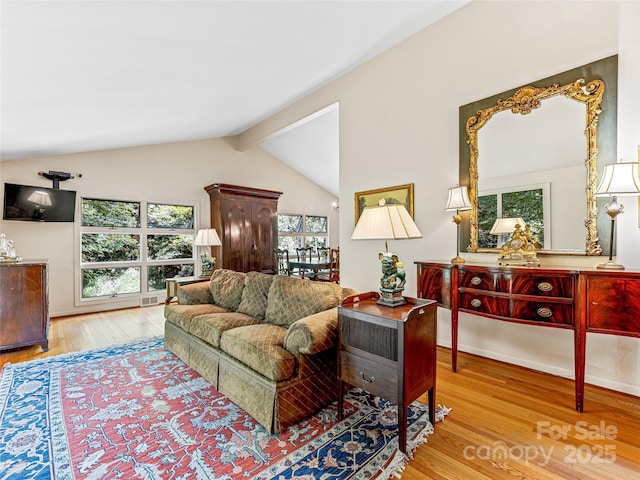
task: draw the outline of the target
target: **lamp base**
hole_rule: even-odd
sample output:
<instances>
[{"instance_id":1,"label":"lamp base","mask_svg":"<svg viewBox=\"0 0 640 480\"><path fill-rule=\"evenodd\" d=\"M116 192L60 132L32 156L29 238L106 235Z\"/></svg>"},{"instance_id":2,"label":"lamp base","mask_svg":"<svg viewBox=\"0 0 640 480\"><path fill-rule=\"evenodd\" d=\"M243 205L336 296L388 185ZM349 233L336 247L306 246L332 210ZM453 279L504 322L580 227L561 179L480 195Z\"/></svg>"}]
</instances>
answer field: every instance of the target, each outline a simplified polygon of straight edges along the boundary
<instances>
[{"instance_id":1,"label":"lamp base","mask_svg":"<svg viewBox=\"0 0 640 480\"><path fill-rule=\"evenodd\" d=\"M451 259L451 263L454 264L464 264L465 262L465 261L462 257L458 256L454 257L456 258Z\"/></svg>"},{"instance_id":2,"label":"lamp base","mask_svg":"<svg viewBox=\"0 0 640 480\"><path fill-rule=\"evenodd\" d=\"M598 264L596 268L600 270L625 270L625 266L616 263L611 260L610 260L605 263L599 264Z\"/></svg>"},{"instance_id":3,"label":"lamp base","mask_svg":"<svg viewBox=\"0 0 640 480\"><path fill-rule=\"evenodd\" d=\"M380 299L376 303L383 306L394 307L403 305L407 303L405 299L402 295L403 289L390 289L380 288Z\"/></svg>"}]
</instances>

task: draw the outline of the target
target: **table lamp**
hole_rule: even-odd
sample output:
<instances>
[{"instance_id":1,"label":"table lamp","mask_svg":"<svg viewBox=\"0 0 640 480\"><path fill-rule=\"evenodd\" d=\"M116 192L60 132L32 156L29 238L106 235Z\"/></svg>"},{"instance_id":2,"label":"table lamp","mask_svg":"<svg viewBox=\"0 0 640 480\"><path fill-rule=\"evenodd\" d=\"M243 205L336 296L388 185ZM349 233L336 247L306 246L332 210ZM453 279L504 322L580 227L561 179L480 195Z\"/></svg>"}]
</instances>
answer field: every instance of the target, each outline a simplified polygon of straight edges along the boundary
<instances>
[{"instance_id":1,"label":"table lamp","mask_svg":"<svg viewBox=\"0 0 640 480\"><path fill-rule=\"evenodd\" d=\"M468 194L467 186L457 186L455 187L449 188L448 195L448 200L444 211L453 211L457 212L453 215L452 220L456 225L457 236L456 245L456 257L451 260L451 263L456 264L460 264L464 263L464 259L459 256L460 242L460 223L462 222L462 218L459 213L460 211L469 210L471 209L471 203Z\"/></svg>"},{"instance_id":2,"label":"table lamp","mask_svg":"<svg viewBox=\"0 0 640 480\"><path fill-rule=\"evenodd\" d=\"M353 240L366 240L370 239L385 240L385 251L378 254L382 265L382 276L380 282L380 298L377 303L383 305L393 307L405 304L406 302L402 294L406 280L404 267L395 254L388 252L388 246L386 240L395 239L421 238L422 235L403 204L387 204L383 198L377 206L365 207L358 221L351 238Z\"/></svg>"},{"instance_id":3,"label":"table lamp","mask_svg":"<svg viewBox=\"0 0 640 480\"><path fill-rule=\"evenodd\" d=\"M220 239L215 229L210 228L208 229L200 229L197 234L194 243L197 246L221 246L222 244ZM203 250L200 255L202 265L201 268L201 277L211 276L215 267L216 258L208 257L207 251Z\"/></svg>"},{"instance_id":4,"label":"table lamp","mask_svg":"<svg viewBox=\"0 0 640 480\"><path fill-rule=\"evenodd\" d=\"M617 196L640 196L640 179L638 169L638 163L632 162L620 162L614 164L606 165L603 174L601 181L595 192L594 197L612 196L612 204L605 204L605 212L611 217L611 227L609 249L609 257L607 262L597 265L597 269L622 270L626 268L622 265L618 264L613 261L612 256L616 215L623 213L624 206L617 203Z\"/></svg>"},{"instance_id":5,"label":"table lamp","mask_svg":"<svg viewBox=\"0 0 640 480\"><path fill-rule=\"evenodd\" d=\"M516 228L516 225L520 225L521 229L525 227L525 223L523 218L519 217L505 217L496 219L489 233L493 235L499 235L498 244L501 245L504 241L503 235L509 235L513 234Z\"/></svg>"}]
</instances>

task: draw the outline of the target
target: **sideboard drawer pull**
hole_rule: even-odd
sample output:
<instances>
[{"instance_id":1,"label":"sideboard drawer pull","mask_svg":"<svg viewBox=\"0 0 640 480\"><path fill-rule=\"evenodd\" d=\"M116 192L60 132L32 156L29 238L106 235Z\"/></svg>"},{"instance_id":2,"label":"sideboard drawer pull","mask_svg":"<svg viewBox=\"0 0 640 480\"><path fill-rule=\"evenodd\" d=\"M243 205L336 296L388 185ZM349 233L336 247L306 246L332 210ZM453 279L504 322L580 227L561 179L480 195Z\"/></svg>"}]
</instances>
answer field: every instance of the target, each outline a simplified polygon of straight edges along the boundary
<instances>
[{"instance_id":1,"label":"sideboard drawer pull","mask_svg":"<svg viewBox=\"0 0 640 480\"><path fill-rule=\"evenodd\" d=\"M471 306L475 307L476 308L480 307L482 304L481 300L475 298L471 300Z\"/></svg>"},{"instance_id":2,"label":"sideboard drawer pull","mask_svg":"<svg viewBox=\"0 0 640 480\"><path fill-rule=\"evenodd\" d=\"M553 289L553 285L549 282L544 281L539 283L538 282L537 289L543 292L551 292Z\"/></svg>"},{"instance_id":3,"label":"sideboard drawer pull","mask_svg":"<svg viewBox=\"0 0 640 480\"><path fill-rule=\"evenodd\" d=\"M360 372L360 374L362 378L362 380L366 382L367 383L373 383L375 380L374 376L371 376L368 380L365 376L363 372Z\"/></svg>"},{"instance_id":4,"label":"sideboard drawer pull","mask_svg":"<svg viewBox=\"0 0 640 480\"><path fill-rule=\"evenodd\" d=\"M540 317L547 318L551 317L553 313L551 309L547 307L541 307L537 309L537 313Z\"/></svg>"},{"instance_id":5,"label":"sideboard drawer pull","mask_svg":"<svg viewBox=\"0 0 640 480\"><path fill-rule=\"evenodd\" d=\"M472 285L477 286L481 284L482 282L481 278L476 276L472 277L471 281L470 281Z\"/></svg>"}]
</instances>

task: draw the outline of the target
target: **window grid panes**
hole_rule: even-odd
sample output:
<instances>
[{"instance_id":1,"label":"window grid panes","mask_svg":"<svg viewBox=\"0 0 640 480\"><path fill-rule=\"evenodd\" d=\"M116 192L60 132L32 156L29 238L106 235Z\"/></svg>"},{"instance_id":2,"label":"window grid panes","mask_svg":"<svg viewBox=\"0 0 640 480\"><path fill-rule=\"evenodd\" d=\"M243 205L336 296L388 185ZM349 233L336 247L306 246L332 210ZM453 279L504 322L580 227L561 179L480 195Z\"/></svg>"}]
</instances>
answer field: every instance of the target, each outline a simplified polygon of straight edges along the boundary
<instances>
[{"instance_id":1,"label":"window grid panes","mask_svg":"<svg viewBox=\"0 0 640 480\"><path fill-rule=\"evenodd\" d=\"M289 254L295 258L296 252L296 248L307 247L312 247L315 255L318 249L329 247L328 230L328 218L324 216L297 214L278 214L278 249L289 250Z\"/></svg>"},{"instance_id":2,"label":"window grid panes","mask_svg":"<svg viewBox=\"0 0 640 480\"><path fill-rule=\"evenodd\" d=\"M520 217L528 224L535 239L544 247L544 196L542 187L528 190L502 192L495 194L479 195L478 200L478 247L483 248L499 248L506 239L489 233L494 223L497 218Z\"/></svg>"},{"instance_id":3,"label":"window grid panes","mask_svg":"<svg viewBox=\"0 0 640 480\"><path fill-rule=\"evenodd\" d=\"M153 292L165 289L165 279L176 276L193 276L195 269L194 246L194 206L189 206L83 198L82 203L82 216L80 238L81 299L85 300Z\"/></svg>"}]
</instances>

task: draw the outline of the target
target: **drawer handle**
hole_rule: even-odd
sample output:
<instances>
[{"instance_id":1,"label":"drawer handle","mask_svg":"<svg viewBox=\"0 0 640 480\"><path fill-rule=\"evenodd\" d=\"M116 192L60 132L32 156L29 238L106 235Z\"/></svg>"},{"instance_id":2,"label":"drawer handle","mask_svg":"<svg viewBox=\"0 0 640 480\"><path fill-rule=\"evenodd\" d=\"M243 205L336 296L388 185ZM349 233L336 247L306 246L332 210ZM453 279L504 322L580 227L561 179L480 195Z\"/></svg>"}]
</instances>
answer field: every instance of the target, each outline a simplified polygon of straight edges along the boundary
<instances>
[{"instance_id":1,"label":"drawer handle","mask_svg":"<svg viewBox=\"0 0 640 480\"><path fill-rule=\"evenodd\" d=\"M477 286L481 284L482 282L481 278L476 276L471 279L471 284L474 284L472 285Z\"/></svg>"},{"instance_id":2,"label":"drawer handle","mask_svg":"<svg viewBox=\"0 0 640 480\"><path fill-rule=\"evenodd\" d=\"M551 309L546 307L541 307L537 309L537 313L540 317L547 318L551 317L553 313Z\"/></svg>"},{"instance_id":3,"label":"drawer handle","mask_svg":"<svg viewBox=\"0 0 640 480\"><path fill-rule=\"evenodd\" d=\"M471 306L475 307L476 308L480 307L482 304L481 300L475 298L471 300Z\"/></svg>"},{"instance_id":4,"label":"drawer handle","mask_svg":"<svg viewBox=\"0 0 640 480\"><path fill-rule=\"evenodd\" d=\"M375 380L374 376L371 376L368 380L365 376L363 372L360 372L360 374L362 378L362 380L368 383L373 383Z\"/></svg>"},{"instance_id":5,"label":"drawer handle","mask_svg":"<svg viewBox=\"0 0 640 480\"><path fill-rule=\"evenodd\" d=\"M551 283L547 282L539 282L537 286L538 290L542 291L543 292L549 292L553 290L553 286Z\"/></svg>"}]
</instances>

